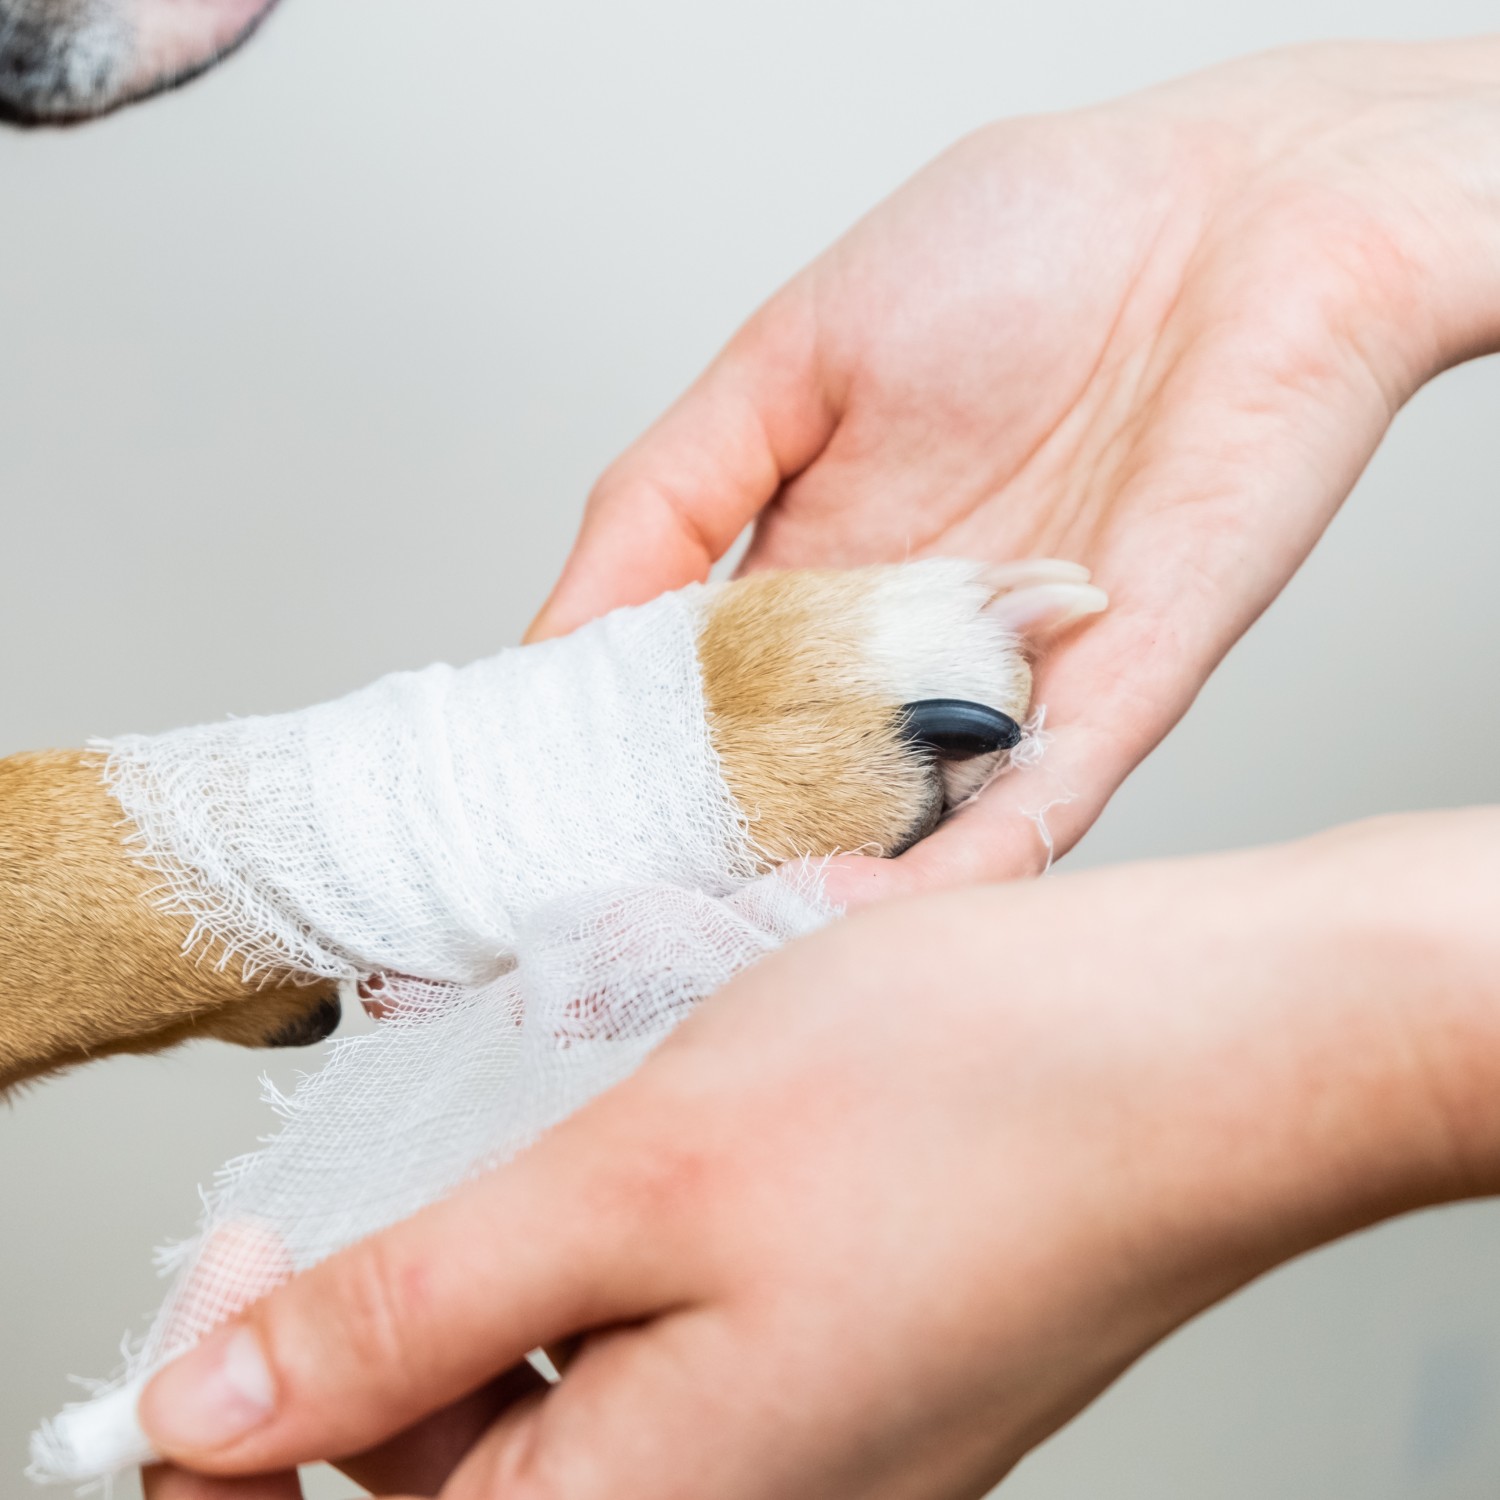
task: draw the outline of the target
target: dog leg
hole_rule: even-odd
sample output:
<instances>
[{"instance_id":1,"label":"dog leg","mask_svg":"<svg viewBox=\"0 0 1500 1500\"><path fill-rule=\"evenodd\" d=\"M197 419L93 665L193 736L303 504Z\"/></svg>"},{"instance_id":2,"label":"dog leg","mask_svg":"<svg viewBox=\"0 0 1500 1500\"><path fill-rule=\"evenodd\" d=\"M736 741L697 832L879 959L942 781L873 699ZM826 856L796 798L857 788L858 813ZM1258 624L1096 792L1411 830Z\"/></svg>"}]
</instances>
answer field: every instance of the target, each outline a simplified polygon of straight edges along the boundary
<instances>
[{"instance_id":1,"label":"dog leg","mask_svg":"<svg viewBox=\"0 0 1500 1500\"><path fill-rule=\"evenodd\" d=\"M0 1091L47 1071L117 1051L153 1051L199 1035L259 1046L292 1045L326 1036L338 1022L338 1003L331 982L246 984L235 965L217 968L210 953L187 957L188 923L154 904L154 876L125 846L128 827L101 780L102 756L88 752L45 752L0 760Z\"/></svg>"}]
</instances>

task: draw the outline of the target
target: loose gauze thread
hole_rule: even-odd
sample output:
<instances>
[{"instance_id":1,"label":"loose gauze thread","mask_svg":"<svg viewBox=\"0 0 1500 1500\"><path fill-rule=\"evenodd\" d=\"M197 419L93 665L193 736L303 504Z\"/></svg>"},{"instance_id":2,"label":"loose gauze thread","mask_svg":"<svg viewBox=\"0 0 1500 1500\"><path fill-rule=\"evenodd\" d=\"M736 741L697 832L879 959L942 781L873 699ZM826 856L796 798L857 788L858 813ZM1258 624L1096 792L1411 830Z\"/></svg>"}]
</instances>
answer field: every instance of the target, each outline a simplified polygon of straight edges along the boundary
<instances>
[{"instance_id":1,"label":"loose gauze thread","mask_svg":"<svg viewBox=\"0 0 1500 1500\"><path fill-rule=\"evenodd\" d=\"M1005 757L996 761L989 773L964 799L953 807L947 816L952 816L981 797L998 777L1014 771L1034 771L1041 766L1052 737L1045 727L1046 706L1040 705L1023 727L1022 739ZM1055 841L1046 817L1054 808L1072 803L1076 794L1063 784L1056 794L1034 809L1020 808L1020 815L1033 824L1043 848L1044 860L1041 874L1049 874L1055 862Z\"/></svg>"},{"instance_id":2,"label":"loose gauze thread","mask_svg":"<svg viewBox=\"0 0 1500 1500\"><path fill-rule=\"evenodd\" d=\"M1024 728L1024 738L1011 754L1006 768L1033 770L1041 766L1052 737L1045 727L1046 706L1040 705ZM1053 809L1067 805L1075 800L1076 794L1067 784L1057 783L1057 793L1034 809L1021 809L1022 816L1032 823L1043 846L1045 860L1040 874L1051 873L1056 857L1055 839L1046 818Z\"/></svg>"},{"instance_id":3,"label":"loose gauze thread","mask_svg":"<svg viewBox=\"0 0 1500 1500\"><path fill-rule=\"evenodd\" d=\"M319 708L107 743L107 778L163 883L165 905L188 915L209 961L337 979L344 985L381 973L387 1018L371 1033L335 1042L324 1066L287 1097L269 1091L281 1128L257 1151L227 1164L206 1193L198 1235L164 1257L172 1283L158 1315L113 1382L44 1426L32 1439L32 1477L79 1484L154 1458L134 1416L139 1391L154 1372L274 1286L512 1157L552 1125L630 1073L698 1002L758 958L834 916L816 862L764 877L711 740L696 647L708 590L692 588L607 617L562 640L471 665L398 675Z\"/></svg>"}]
</instances>

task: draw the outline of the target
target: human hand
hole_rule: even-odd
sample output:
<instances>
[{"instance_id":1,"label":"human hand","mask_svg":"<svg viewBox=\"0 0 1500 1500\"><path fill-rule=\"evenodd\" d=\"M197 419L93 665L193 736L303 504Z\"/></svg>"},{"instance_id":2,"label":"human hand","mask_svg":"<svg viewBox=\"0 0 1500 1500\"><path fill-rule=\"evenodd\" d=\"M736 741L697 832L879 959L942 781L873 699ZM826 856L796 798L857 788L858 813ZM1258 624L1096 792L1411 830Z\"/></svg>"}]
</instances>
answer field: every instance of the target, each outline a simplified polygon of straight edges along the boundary
<instances>
[{"instance_id":1,"label":"human hand","mask_svg":"<svg viewBox=\"0 0 1500 1500\"><path fill-rule=\"evenodd\" d=\"M574 551L534 633L560 634L593 615L702 577L750 520L757 524L746 567L846 565L940 552L989 559L1055 555L1088 564L1113 601L1108 615L1056 648L1037 684L1056 736L1042 769L1010 776L898 862L848 858L830 873L841 901L1030 872L1043 850L1021 817L1065 786L1077 795L1048 820L1060 851L1085 832L1119 782L1183 714L1212 668L1283 586L1343 500L1404 399L1442 367L1500 345L1500 42L1309 47L1235 63L1098 109L991 125L931 165L769 301L673 409L601 478Z\"/></svg>"},{"instance_id":2,"label":"human hand","mask_svg":"<svg viewBox=\"0 0 1500 1500\"><path fill-rule=\"evenodd\" d=\"M442 1409L473 1446L429 1446L425 1472L408 1447L399 1481L361 1472L392 1490L463 1500L496 1497L932 1500L980 1495L1167 1331L1280 1260L1387 1214L1500 1186L1500 942L1489 913L1500 876L1500 812L1398 819L1279 849L939 895L851 918L765 960L700 1009L638 1072L505 1168L289 1284L156 1379L141 1407L158 1449L216 1479L165 1469L153 1477L152 1500L277 1500L297 1494L289 1464L362 1451ZM512 1402L486 1385L533 1346L576 1336L584 1341L559 1388ZM239 1391L215 1407L214 1379L229 1373Z\"/></svg>"}]
</instances>

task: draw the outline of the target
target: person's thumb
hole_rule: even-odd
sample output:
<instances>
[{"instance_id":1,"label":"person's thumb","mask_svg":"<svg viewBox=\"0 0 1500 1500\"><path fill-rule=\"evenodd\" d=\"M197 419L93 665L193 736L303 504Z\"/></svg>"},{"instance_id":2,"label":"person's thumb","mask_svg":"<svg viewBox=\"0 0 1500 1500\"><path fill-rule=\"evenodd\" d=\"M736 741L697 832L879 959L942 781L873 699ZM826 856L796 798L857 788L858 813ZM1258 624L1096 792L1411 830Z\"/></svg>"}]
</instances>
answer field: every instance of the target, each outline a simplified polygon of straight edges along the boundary
<instances>
[{"instance_id":1,"label":"person's thumb","mask_svg":"<svg viewBox=\"0 0 1500 1500\"><path fill-rule=\"evenodd\" d=\"M685 395L603 474L590 496L579 535L552 594L527 633L528 642L562 634L613 608L647 601L661 592L703 579L744 528L775 496L785 480L809 465L827 443L836 421L818 361L816 327L810 294L795 282L750 320Z\"/></svg>"},{"instance_id":2,"label":"person's thumb","mask_svg":"<svg viewBox=\"0 0 1500 1500\"><path fill-rule=\"evenodd\" d=\"M142 1395L138 1416L148 1437L163 1458L210 1475L248 1475L286 1470L299 1463L359 1454L478 1388L538 1347L597 1326L649 1316L678 1295L670 1283L669 1235L639 1222L642 1194L630 1192L629 1160L654 1169L650 1140L632 1150L620 1142L638 1131L629 1109L617 1102L635 1089L627 1084L563 1124L520 1158L412 1218L343 1252L286 1284L159 1373Z\"/></svg>"}]
</instances>

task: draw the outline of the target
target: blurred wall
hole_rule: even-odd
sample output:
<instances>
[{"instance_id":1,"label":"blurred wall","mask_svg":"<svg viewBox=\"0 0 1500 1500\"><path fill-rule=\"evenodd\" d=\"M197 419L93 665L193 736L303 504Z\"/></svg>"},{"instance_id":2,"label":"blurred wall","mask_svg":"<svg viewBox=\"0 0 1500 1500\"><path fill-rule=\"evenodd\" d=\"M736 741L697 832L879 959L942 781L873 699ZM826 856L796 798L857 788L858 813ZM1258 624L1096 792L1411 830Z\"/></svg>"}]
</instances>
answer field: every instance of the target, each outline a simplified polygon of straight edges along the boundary
<instances>
[{"instance_id":1,"label":"blurred wall","mask_svg":"<svg viewBox=\"0 0 1500 1500\"><path fill-rule=\"evenodd\" d=\"M965 0L764 0L756 7L677 0L478 6L457 0L288 0L242 57L195 87L87 129L0 140L0 752L314 701L395 667L474 657L515 639L555 576L591 478L686 382L760 299L927 157L990 116L1089 102L1251 48L1328 35L1456 35L1493 24L1493 5L1463 0L1266 0L1241 5L1067 0L1045 7ZM1127 787L1077 860L1109 861L1279 838L1371 812L1496 798L1500 610L1488 571L1500 553L1500 368L1479 364L1446 376L1411 405L1316 558L1213 682L1184 726ZM1005 1491L1019 1500L1493 1496L1500 1480L1500 1208L1481 1204L1394 1224L1289 1267L1188 1328L1022 1467ZM103 1373L158 1297L148 1250L192 1225L193 1185L267 1126L254 1083L267 1058L209 1046L157 1060L116 1060L25 1093L0 1118L0 1482L18 1495L26 1431L66 1395L66 1372Z\"/></svg>"}]
</instances>

